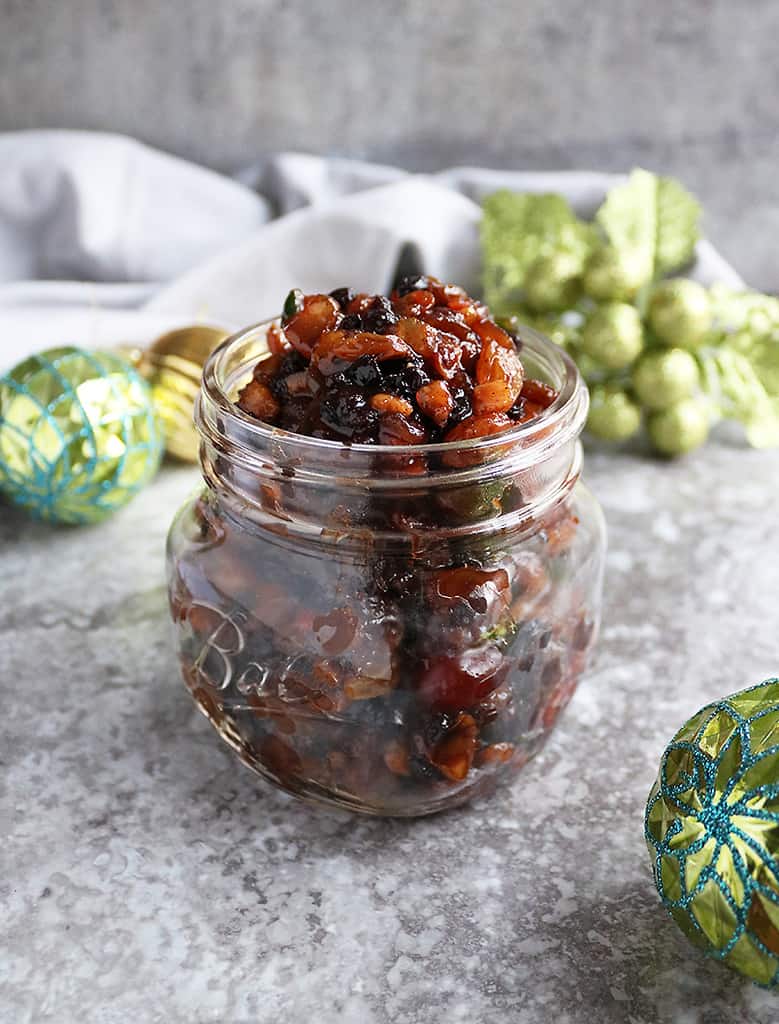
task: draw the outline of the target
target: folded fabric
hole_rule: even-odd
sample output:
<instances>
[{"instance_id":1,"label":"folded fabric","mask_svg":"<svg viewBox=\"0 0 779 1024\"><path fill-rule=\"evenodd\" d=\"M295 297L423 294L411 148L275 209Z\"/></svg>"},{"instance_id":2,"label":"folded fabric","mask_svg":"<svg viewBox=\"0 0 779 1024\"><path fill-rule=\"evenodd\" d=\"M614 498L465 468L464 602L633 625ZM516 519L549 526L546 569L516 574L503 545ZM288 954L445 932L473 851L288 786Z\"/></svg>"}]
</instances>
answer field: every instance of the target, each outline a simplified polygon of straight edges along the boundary
<instances>
[{"instance_id":1,"label":"folded fabric","mask_svg":"<svg viewBox=\"0 0 779 1024\"><path fill-rule=\"evenodd\" d=\"M476 290L479 278L479 200L496 188L564 194L581 215L591 215L618 176L593 172L517 172L458 167L432 175L412 175L394 167L290 153L273 155L231 179L118 136L83 132L26 132L0 135L0 369L35 350L67 343L98 347L127 343L144 344L165 329L196 321L232 328L275 315L286 292L296 286L313 292L347 284L369 292L387 288L398 269L425 270ZM706 241L699 244L694 274L706 284L718 280L739 287L742 280Z\"/></svg>"}]
</instances>

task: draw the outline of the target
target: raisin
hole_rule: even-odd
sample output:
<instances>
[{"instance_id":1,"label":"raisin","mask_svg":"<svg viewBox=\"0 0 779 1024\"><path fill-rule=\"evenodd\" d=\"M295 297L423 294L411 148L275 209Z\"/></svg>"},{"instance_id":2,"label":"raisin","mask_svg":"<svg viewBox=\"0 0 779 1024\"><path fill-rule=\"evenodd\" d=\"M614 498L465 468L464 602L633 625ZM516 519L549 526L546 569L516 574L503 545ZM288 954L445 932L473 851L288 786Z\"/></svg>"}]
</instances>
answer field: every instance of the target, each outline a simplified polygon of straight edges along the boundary
<instances>
[{"instance_id":1,"label":"raisin","mask_svg":"<svg viewBox=\"0 0 779 1024\"><path fill-rule=\"evenodd\" d=\"M383 296L378 296L372 307L362 314L363 330L378 334L387 333L400 319L393 309L389 299Z\"/></svg>"},{"instance_id":2,"label":"raisin","mask_svg":"<svg viewBox=\"0 0 779 1024\"><path fill-rule=\"evenodd\" d=\"M423 361L416 359L410 359L400 363L391 363L385 364L381 386L384 391L393 393L405 398L410 401L414 399L417 390L430 382L430 378L424 368Z\"/></svg>"},{"instance_id":3,"label":"raisin","mask_svg":"<svg viewBox=\"0 0 779 1024\"><path fill-rule=\"evenodd\" d=\"M320 415L322 422L336 432L350 438L358 434L367 434L374 431L379 415L372 409L366 396L358 387L339 387L325 391L320 407Z\"/></svg>"},{"instance_id":4,"label":"raisin","mask_svg":"<svg viewBox=\"0 0 779 1024\"><path fill-rule=\"evenodd\" d=\"M458 716L446 711L430 715L425 721L422 728L422 736L426 747L431 748L438 744L454 726Z\"/></svg>"},{"instance_id":5,"label":"raisin","mask_svg":"<svg viewBox=\"0 0 779 1024\"><path fill-rule=\"evenodd\" d=\"M441 772L423 755L419 754L412 754L408 759L408 770L411 777L419 781L429 782L432 781L440 781L442 778Z\"/></svg>"},{"instance_id":6,"label":"raisin","mask_svg":"<svg viewBox=\"0 0 779 1024\"><path fill-rule=\"evenodd\" d=\"M381 596L398 600L407 597L412 593L416 578L414 571L409 567L394 560L377 559L372 565L372 581L374 590Z\"/></svg>"},{"instance_id":7,"label":"raisin","mask_svg":"<svg viewBox=\"0 0 779 1024\"><path fill-rule=\"evenodd\" d=\"M345 371L344 378L359 387L366 389L370 389L382 386L384 378L382 368L374 356L366 356L359 359Z\"/></svg>"},{"instance_id":8,"label":"raisin","mask_svg":"<svg viewBox=\"0 0 779 1024\"><path fill-rule=\"evenodd\" d=\"M413 291L424 290L429 290L430 278L423 275L407 275L400 280L395 290L398 296L402 297Z\"/></svg>"},{"instance_id":9,"label":"raisin","mask_svg":"<svg viewBox=\"0 0 779 1024\"><path fill-rule=\"evenodd\" d=\"M342 310L345 310L354 297L354 293L351 288L346 287L342 287L333 290L329 294L338 304Z\"/></svg>"},{"instance_id":10,"label":"raisin","mask_svg":"<svg viewBox=\"0 0 779 1024\"><path fill-rule=\"evenodd\" d=\"M456 425L471 415L472 411L471 401L468 393L464 388L450 384L449 388L452 398L453 405L450 417L450 426Z\"/></svg>"},{"instance_id":11,"label":"raisin","mask_svg":"<svg viewBox=\"0 0 779 1024\"><path fill-rule=\"evenodd\" d=\"M363 330L363 320L361 315L356 313L348 313L341 321L339 325L340 329L343 330L356 331Z\"/></svg>"}]
</instances>

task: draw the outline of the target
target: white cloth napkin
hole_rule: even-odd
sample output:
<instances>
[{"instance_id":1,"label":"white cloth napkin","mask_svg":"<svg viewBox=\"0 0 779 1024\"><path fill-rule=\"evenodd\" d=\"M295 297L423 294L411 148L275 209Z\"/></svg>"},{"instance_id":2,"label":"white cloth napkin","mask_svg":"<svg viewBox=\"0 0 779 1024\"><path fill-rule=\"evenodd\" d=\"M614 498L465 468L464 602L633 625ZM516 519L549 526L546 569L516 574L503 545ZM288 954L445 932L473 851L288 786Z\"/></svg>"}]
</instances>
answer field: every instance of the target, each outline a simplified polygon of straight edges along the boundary
<instances>
[{"instance_id":1,"label":"white cloth napkin","mask_svg":"<svg viewBox=\"0 0 779 1024\"><path fill-rule=\"evenodd\" d=\"M432 175L414 175L392 167L296 154L278 154L230 179L119 136L81 132L23 132L0 135L0 371L33 351L64 343L98 347L127 343L147 344L161 331L194 321L235 328L276 314L289 288L322 291L345 285L372 292L387 288L399 266L427 271L475 290L479 281L478 200L496 188L564 194L580 214L591 215L618 176L591 172L510 172L458 167ZM739 287L744 282L706 241L699 244L695 275L706 284L718 280Z\"/></svg>"}]
</instances>

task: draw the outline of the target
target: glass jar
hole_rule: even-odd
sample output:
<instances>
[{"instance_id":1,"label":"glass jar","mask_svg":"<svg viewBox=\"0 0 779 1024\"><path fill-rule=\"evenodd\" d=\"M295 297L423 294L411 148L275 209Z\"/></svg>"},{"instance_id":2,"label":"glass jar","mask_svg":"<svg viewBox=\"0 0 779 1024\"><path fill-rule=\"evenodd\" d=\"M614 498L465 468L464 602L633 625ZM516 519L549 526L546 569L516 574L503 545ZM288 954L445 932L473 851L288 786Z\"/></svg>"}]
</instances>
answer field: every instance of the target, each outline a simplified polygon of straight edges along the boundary
<instances>
[{"instance_id":1,"label":"glass jar","mask_svg":"<svg viewBox=\"0 0 779 1024\"><path fill-rule=\"evenodd\" d=\"M578 439L587 413L587 392L573 362L546 338L524 329L521 355L528 376L544 380L559 392L543 414L502 434L466 441L423 446L347 445L273 429L244 414L233 401L266 350L267 323L247 329L220 345L206 366L196 411L205 488L184 505L172 523L168 551L170 601L184 681L199 707L242 761L273 783L297 795L372 814L418 816L457 805L510 776L538 751L577 686L598 632L606 532L598 503L579 481L583 453Z\"/></svg>"}]
</instances>

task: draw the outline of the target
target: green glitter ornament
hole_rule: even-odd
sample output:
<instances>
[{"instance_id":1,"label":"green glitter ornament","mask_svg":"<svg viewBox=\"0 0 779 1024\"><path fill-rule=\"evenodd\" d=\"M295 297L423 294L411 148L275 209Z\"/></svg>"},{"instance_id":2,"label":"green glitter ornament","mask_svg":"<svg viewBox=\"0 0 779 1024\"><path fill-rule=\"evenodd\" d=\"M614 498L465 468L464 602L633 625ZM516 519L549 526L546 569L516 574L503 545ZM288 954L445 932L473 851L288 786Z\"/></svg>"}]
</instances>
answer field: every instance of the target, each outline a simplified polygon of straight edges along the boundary
<instances>
[{"instance_id":1,"label":"green glitter ornament","mask_svg":"<svg viewBox=\"0 0 779 1024\"><path fill-rule=\"evenodd\" d=\"M705 341L712 324L711 304L706 289L696 281L684 278L676 278L662 282L653 290L648 307L648 322L658 338L667 345L689 349L696 349Z\"/></svg>"},{"instance_id":2,"label":"green glitter ornament","mask_svg":"<svg viewBox=\"0 0 779 1024\"><path fill-rule=\"evenodd\" d=\"M700 398L687 398L649 416L647 423L647 428L650 439L655 448L661 453L668 456L676 456L688 453L701 446L708 437L710 421L708 404Z\"/></svg>"},{"instance_id":3,"label":"green glitter ornament","mask_svg":"<svg viewBox=\"0 0 779 1024\"><path fill-rule=\"evenodd\" d=\"M697 362L690 353L683 349L651 350L641 358L632 371L632 386L639 400L649 409L663 409L693 395L699 385L700 375Z\"/></svg>"},{"instance_id":4,"label":"green glitter ornament","mask_svg":"<svg viewBox=\"0 0 779 1024\"><path fill-rule=\"evenodd\" d=\"M629 249L622 252L611 246L606 245L596 250L591 256L586 265L582 281L584 290L590 297L598 301L632 301L641 287L650 279L652 268L640 251Z\"/></svg>"},{"instance_id":5,"label":"green glitter ornament","mask_svg":"<svg viewBox=\"0 0 779 1024\"><path fill-rule=\"evenodd\" d=\"M581 262L573 255L566 252L556 252L538 258L529 266L524 283L525 300L530 309L538 313L557 311L571 307L577 300L579 292L579 276L581 272Z\"/></svg>"},{"instance_id":6,"label":"green glitter ornament","mask_svg":"<svg viewBox=\"0 0 779 1024\"><path fill-rule=\"evenodd\" d=\"M766 988L779 985L779 679L773 679L704 707L679 730L663 754L659 775L649 795L645 818L645 837L653 861L654 879L663 904L686 936L707 952Z\"/></svg>"},{"instance_id":7,"label":"green glitter ornament","mask_svg":"<svg viewBox=\"0 0 779 1024\"><path fill-rule=\"evenodd\" d=\"M582 351L603 366L611 370L616 370L629 366L637 357L643 348L643 330L639 314L634 306L620 302L611 302L596 308L587 319L581 334L580 345Z\"/></svg>"},{"instance_id":8,"label":"green glitter ornament","mask_svg":"<svg viewBox=\"0 0 779 1024\"><path fill-rule=\"evenodd\" d=\"M17 504L44 520L73 524L98 522L128 502L156 473L164 449L161 428L153 408L150 389L134 368L115 354L64 347L50 350L26 359L0 379L0 490Z\"/></svg>"},{"instance_id":9,"label":"green glitter ornament","mask_svg":"<svg viewBox=\"0 0 779 1024\"><path fill-rule=\"evenodd\" d=\"M613 385L595 385L590 392L590 405L586 428L593 436L603 440L619 442L624 441L635 435L640 428L642 417L640 408L626 393L623 389Z\"/></svg>"}]
</instances>

